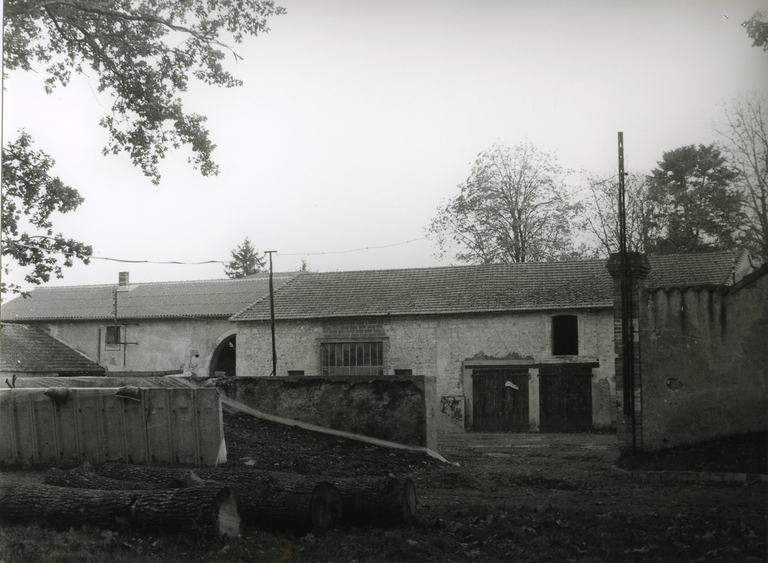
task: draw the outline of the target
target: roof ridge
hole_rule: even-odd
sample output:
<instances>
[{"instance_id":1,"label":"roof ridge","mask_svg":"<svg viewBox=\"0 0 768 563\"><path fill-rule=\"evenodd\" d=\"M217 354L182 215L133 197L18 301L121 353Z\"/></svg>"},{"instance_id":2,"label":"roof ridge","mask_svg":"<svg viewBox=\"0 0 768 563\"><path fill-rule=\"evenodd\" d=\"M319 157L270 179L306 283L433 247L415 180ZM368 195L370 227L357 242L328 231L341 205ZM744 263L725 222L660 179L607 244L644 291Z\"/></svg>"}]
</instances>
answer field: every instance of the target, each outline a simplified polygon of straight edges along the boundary
<instances>
[{"instance_id":1,"label":"roof ridge","mask_svg":"<svg viewBox=\"0 0 768 563\"><path fill-rule=\"evenodd\" d=\"M268 273L262 278L251 277L237 278L216 278L212 279L164 281L132 282L129 285L134 286L164 285L179 284L177 285L190 284L215 283L233 283L242 282L263 281L268 279ZM88 288L115 287L120 284L115 283L109 284L92 284L78 285L56 286L44 286L33 288L29 291L46 290L81 289ZM286 278L290 279L295 272L282 272L273 274L273 278L280 279Z\"/></svg>"},{"instance_id":2,"label":"roof ridge","mask_svg":"<svg viewBox=\"0 0 768 563\"><path fill-rule=\"evenodd\" d=\"M591 262L598 263L604 263L608 260L605 258L589 258L587 259L572 259L566 260L544 261L512 262L480 264L466 264L443 266L430 266L406 268L361 269L357 270L339 270L320 272L301 272L301 274L308 274L312 275L325 274L347 274L370 273L393 272L407 272L424 271L447 270L465 269L485 267L514 267L530 265L573 264L574 263L582 264Z\"/></svg>"}]
</instances>

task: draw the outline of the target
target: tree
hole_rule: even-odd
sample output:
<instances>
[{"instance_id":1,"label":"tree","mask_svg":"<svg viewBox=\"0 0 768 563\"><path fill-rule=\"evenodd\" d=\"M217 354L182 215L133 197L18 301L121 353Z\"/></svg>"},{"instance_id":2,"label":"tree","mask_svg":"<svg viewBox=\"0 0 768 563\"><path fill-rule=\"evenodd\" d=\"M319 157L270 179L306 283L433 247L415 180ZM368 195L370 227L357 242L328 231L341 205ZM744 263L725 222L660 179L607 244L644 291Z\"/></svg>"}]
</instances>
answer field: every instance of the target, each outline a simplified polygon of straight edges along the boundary
<instances>
[{"instance_id":1,"label":"tree","mask_svg":"<svg viewBox=\"0 0 768 563\"><path fill-rule=\"evenodd\" d=\"M763 50L768 51L768 21L764 21L766 18L766 14L757 10L749 19L742 23L742 26L746 28L747 34L753 41L752 47L762 47Z\"/></svg>"},{"instance_id":2,"label":"tree","mask_svg":"<svg viewBox=\"0 0 768 563\"><path fill-rule=\"evenodd\" d=\"M243 243L235 248L231 253L233 260L225 266L225 273L228 277L233 279L245 277L262 271L265 265L263 257L259 257L256 250L249 239L246 237Z\"/></svg>"},{"instance_id":3,"label":"tree","mask_svg":"<svg viewBox=\"0 0 768 563\"><path fill-rule=\"evenodd\" d=\"M230 87L242 84L222 66L226 49L233 53L235 60L241 58L222 41L242 42L243 36L267 32L266 22L269 17L286 12L269 0L240 0L236 2L213 0L114 0L107 2L96 0L4 0L4 70L36 71L39 64L46 65L44 85L49 94L56 85L66 86L73 74L96 73L99 91L109 92L113 99L111 112L99 122L110 134L103 154L126 152L134 163L156 184L161 180L157 165L170 147L188 146L193 153L189 161L205 175L216 174L218 170L210 155L215 148L204 125L205 117L185 111L179 94L186 91L190 75L210 85Z\"/></svg>"},{"instance_id":4,"label":"tree","mask_svg":"<svg viewBox=\"0 0 768 563\"><path fill-rule=\"evenodd\" d=\"M723 121L716 129L723 141L724 149L731 163L740 173L736 185L744 197L745 217L744 241L746 245L758 259L768 260L768 105L763 97L755 93L736 97L729 105L723 104Z\"/></svg>"},{"instance_id":5,"label":"tree","mask_svg":"<svg viewBox=\"0 0 768 563\"><path fill-rule=\"evenodd\" d=\"M586 177L588 195L581 227L596 244L599 254L607 256L619 250L618 179L617 175L604 180L591 174ZM628 251L648 253L651 247L651 240L655 237L652 223L655 207L648 194L649 188L648 177L644 174L628 174L625 179L626 242Z\"/></svg>"},{"instance_id":6,"label":"tree","mask_svg":"<svg viewBox=\"0 0 768 563\"><path fill-rule=\"evenodd\" d=\"M729 167L725 158L717 147L713 145L687 146L663 153L663 158L649 176L649 198L655 208L650 226L656 230L647 250L652 253L663 254L731 249L737 247L740 230L743 224L742 198L733 184L739 174Z\"/></svg>"},{"instance_id":7,"label":"tree","mask_svg":"<svg viewBox=\"0 0 768 563\"><path fill-rule=\"evenodd\" d=\"M76 190L64 184L60 179L49 174L55 163L46 153L32 149L32 138L22 130L17 140L4 147L2 153L2 257L14 260L20 267L34 266L24 279L29 283L38 284L49 281L51 273L62 279L62 266L71 267L75 257L87 265L92 254L92 247L59 234L54 234L51 216L54 212L67 213L76 209L84 200ZM19 285L2 282L0 286L0 292L22 293ZM7 275L10 271L8 261L3 259L3 273Z\"/></svg>"},{"instance_id":8,"label":"tree","mask_svg":"<svg viewBox=\"0 0 768 563\"><path fill-rule=\"evenodd\" d=\"M428 236L436 241L439 257L445 256L451 248L451 244L456 243L465 249L456 253L456 260L467 263L497 263L535 261L559 259L572 255L571 223L579 210L579 205L569 202L565 186L565 173L554 156L541 152L530 144L524 143L510 148L497 144L479 154L468 179L458 186L460 193L438 209L427 230Z\"/></svg>"}]
</instances>

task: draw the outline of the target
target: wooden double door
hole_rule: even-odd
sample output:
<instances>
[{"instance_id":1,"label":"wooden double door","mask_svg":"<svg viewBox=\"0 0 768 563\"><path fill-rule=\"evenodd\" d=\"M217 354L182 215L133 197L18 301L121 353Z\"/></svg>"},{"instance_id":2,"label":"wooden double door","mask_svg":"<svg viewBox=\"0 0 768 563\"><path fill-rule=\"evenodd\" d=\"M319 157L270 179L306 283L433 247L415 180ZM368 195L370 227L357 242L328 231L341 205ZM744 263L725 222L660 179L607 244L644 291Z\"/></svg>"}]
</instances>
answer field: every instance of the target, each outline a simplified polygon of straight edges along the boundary
<instances>
[{"instance_id":1,"label":"wooden double door","mask_svg":"<svg viewBox=\"0 0 768 563\"><path fill-rule=\"evenodd\" d=\"M538 397L532 397L539 404L539 431L544 432L583 432L592 430L592 368L598 364L565 364L526 366L500 366L473 368L472 377L473 407L473 430L477 432L526 432L530 429L529 406L529 368L538 367Z\"/></svg>"},{"instance_id":2,"label":"wooden double door","mask_svg":"<svg viewBox=\"0 0 768 563\"><path fill-rule=\"evenodd\" d=\"M580 432L592 430L592 385L591 376L593 364L561 364L555 365L539 366L540 432Z\"/></svg>"},{"instance_id":3,"label":"wooden double door","mask_svg":"<svg viewBox=\"0 0 768 563\"><path fill-rule=\"evenodd\" d=\"M528 367L473 368L472 378L473 398L473 430L479 432L518 432L529 431L529 390Z\"/></svg>"}]
</instances>

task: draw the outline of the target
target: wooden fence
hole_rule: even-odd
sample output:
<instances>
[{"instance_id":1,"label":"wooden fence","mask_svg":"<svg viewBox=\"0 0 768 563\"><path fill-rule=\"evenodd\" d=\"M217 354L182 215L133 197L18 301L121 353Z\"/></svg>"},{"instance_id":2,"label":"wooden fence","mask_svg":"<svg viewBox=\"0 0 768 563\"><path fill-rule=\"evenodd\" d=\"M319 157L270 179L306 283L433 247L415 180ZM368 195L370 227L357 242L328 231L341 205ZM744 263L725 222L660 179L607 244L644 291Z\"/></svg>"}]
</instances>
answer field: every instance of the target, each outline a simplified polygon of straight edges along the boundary
<instances>
[{"instance_id":1,"label":"wooden fence","mask_svg":"<svg viewBox=\"0 0 768 563\"><path fill-rule=\"evenodd\" d=\"M217 389L163 388L128 388L128 393L117 388L79 388L58 387L52 388L0 389L0 463L16 465L44 464L53 465L73 465L88 461L95 465L110 461L120 461L128 463L180 466L211 466L226 460L221 404Z\"/></svg>"}]
</instances>

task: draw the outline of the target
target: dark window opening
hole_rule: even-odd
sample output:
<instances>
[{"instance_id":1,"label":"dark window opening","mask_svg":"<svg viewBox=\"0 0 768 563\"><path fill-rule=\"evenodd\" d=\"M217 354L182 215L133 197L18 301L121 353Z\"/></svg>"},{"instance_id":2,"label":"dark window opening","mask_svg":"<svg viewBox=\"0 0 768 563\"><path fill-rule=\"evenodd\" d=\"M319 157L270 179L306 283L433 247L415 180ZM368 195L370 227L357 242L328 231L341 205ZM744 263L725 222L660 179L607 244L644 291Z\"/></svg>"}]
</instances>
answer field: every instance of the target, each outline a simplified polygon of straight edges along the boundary
<instances>
[{"instance_id":1,"label":"dark window opening","mask_svg":"<svg viewBox=\"0 0 768 563\"><path fill-rule=\"evenodd\" d=\"M288 370L288 376L304 376L305 374L304 370Z\"/></svg>"},{"instance_id":2,"label":"dark window opening","mask_svg":"<svg viewBox=\"0 0 768 563\"><path fill-rule=\"evenodd\" d=\"M578 317L575 315L559 315L552 318L552 352L554 356L563 355L578 355Z\"/></svg>"},{"instance_id":3,"label":"dark window opening","mask_svg":"<svg viewBox=\"0 0 768 563\"><path fill-rule=\"evenodd\" d=\"M119 349L121 342L121 326L116 325L106 326L105 339L105 349Z\"/></svg>"},{"instance_id":4,"label":"dark window opening","mask_svg":"<svg viewBox=\"0 0 768 563\"><path fill-rule=\"evenodd\" d=\"M383 375L384 370L383 349L383 342L352 342L350 343L327 343L321 344L321 362L323 375Z\"/></svg>"},{"instance_id":5,"label":"dark window opening","mask_svg":"<svg viewBox=\"0 0 768 563\"><path fill-rule=\"evenodd\" d=\"M413 370L411 369L395 369L394 372L395 375L411 375L413 374Z\"/></svg>"}]
</instances>

